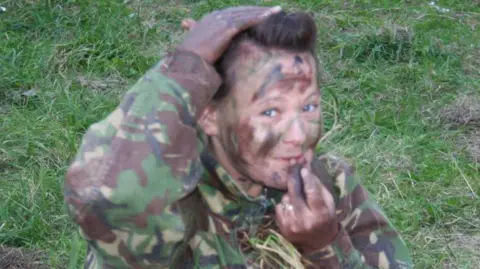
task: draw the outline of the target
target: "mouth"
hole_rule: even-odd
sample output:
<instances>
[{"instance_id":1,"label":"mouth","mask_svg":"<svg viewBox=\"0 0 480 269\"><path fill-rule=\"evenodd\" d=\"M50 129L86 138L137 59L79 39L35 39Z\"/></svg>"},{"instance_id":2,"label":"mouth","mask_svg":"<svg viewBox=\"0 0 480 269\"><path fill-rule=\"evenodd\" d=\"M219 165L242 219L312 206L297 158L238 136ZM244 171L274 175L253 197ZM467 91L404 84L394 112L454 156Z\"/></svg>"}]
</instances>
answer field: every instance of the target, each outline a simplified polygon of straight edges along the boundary
<instances>
[{"instance_id":1,"label":"mouth","mask_svg":"<svg viewBox=\"0 0 480 269\"><path fill-rule=\"evenodd\" d=\"M298 154L300 155L295 155L284 157L277 158L283 162L286 162L288 164L292 164L298 163L296 164L301 164L305 162L305 158L304 154Z\"/></svg>"}]
</instances>

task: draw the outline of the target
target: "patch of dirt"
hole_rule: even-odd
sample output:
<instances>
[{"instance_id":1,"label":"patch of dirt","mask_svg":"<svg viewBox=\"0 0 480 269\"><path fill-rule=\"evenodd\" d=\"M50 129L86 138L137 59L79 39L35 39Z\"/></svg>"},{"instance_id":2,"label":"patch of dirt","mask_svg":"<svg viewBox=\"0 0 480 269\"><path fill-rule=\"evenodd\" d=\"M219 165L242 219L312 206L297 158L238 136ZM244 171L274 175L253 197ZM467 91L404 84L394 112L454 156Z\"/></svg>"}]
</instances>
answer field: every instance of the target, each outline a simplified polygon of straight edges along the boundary
<instances>
[{"instance_id":1,"label":"patch of dirt","mask_svg":"<svg viewBox=\"0 0 480 269\"><path fill-rule=\"evenodd\" d=\"M457 100L450 105L441 110L440 116L443 122L453 127L457 127L463 125L478 128L480 128L480 98L473 96L464 96L457 98Z\"/></svg>"},{"instance_id":2,"label":"patch of dirt","mask_svg":"<svg viewBox=\"0 0 480 269\"><path fill-rule=\"evenodd\" d=\"M479 48L472 47L470 51L463 61L463 70L465 74L471 76L475 78L479 78L480 76L480 55Z\"/></svg>"},{"instance_id":3,"label":"patch of dirt","mask_svg":"<svg viewBox=\"0 0 480 269\"><path fill-rule=\"evenodd\" d=\"M454 253L460 255L468 256L469 260L472 264L476 265L480 264L480 253L477 251L480 247L480 235L470 235L459 233L460 234L455 234L447 236L448 244Z\"/></svg>"},{"instance_id":4,"label":"patch of dirt","mask_svg":"<svg viewBox=\"0 0 480 269\"><path fill-rule=\"evenodd\" d=\"M39 251L33 251L16 248L5 247L0 245L0 269L45 269L50 267L44 262L47 258L45 254Z\"/></svg>"},{"instance_id":5,"label":"patch of dirt","mask_svg":"<svg viewBox=\"0 0 480 269\"><path fill-rule=\"evenodd\" d=\"M467 133L464 138L464 144L465 142L467 152L468 152L476 163L480 163L480 129L476 130L474 130Z\"/></svg>"},{"instance_id":6,"label":"patch of dirt","mask_svg":"<svg viewBox=\"0 0 480 269\"><path fill-rule=\"evenodd\" d=\"M466 95L457 98L453 103L447 106L440 111L439 116L441 121L447 129L462 129L463 133L458 137L457 141L459 148L464 149L467 151L475 163L480 163L480 97L472 95Z\"/></svg>"}]
</instances>

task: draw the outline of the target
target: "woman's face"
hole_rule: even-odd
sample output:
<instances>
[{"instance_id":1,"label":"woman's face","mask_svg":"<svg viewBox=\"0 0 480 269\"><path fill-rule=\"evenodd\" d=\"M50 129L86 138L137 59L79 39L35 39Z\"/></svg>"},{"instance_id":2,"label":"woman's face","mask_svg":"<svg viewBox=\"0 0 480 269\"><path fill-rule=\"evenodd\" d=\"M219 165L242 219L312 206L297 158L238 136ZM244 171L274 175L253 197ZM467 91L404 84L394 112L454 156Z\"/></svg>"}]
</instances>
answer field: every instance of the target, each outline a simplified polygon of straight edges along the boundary
<instances>
[{"instance_id":1,"label":"woman's face","mask_svg":"<svg viewBox=\"0 0 480 269\"><path fill-rule=\"evenodd\" d=\"M234 69L235 81L231 91L217 111L219 136L224 148L229 148L234 150L226 150L233 167L239 170L241 174L262 185L283 190L286 190L289 178L289 169L296 163L302 163L311 161L314 149L321 135L322 126L320 106L320 92L317 84L315 60L310 53L269 52L257 57L253 60L238 64L238 68Z\"/></svg>"}]
</instances>

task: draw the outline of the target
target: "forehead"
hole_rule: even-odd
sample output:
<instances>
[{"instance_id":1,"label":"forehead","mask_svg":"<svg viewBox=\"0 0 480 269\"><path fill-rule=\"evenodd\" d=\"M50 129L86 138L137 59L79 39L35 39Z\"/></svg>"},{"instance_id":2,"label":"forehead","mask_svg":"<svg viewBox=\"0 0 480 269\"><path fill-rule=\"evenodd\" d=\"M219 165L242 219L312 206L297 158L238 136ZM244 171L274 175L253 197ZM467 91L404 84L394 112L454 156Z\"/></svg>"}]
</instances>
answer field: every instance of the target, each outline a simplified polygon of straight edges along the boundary
<instances>
[{"instance_id":1,"label":"forehead","mask_svg":"<svg viewBox=\"0 0 480 269\"><path fill-rule=\"evenodd\" d=\"M282 89L288 89L295 88L300 84L304 85L299 87L304 89L317 90L316 69L316 61L312 54L308 52L297 53L278 50L243 49L236 61L231 74L234 77L232 85L232 95L239 99L249 99L253 101L269 94L278 94L277 91L282 91Z\"/></svg>"},{"instance_id":2,"label":"forehead","mask_svg":"<svg viewBox=\"0 0 480 269\"><path fill-rule=\"evenodd\" d=\"M249 79L260 78L265 75L273 65L279 66L284 74L293 74L299 71L306 71L305 75L313 76L316 71L316 61L311 52L293 52L277 49L266 49L247 42L245 42L239 46L236 59L232 66L233 68L231 75L234 75L235 82L242 81Z\"/></svg>"}]
</instances>

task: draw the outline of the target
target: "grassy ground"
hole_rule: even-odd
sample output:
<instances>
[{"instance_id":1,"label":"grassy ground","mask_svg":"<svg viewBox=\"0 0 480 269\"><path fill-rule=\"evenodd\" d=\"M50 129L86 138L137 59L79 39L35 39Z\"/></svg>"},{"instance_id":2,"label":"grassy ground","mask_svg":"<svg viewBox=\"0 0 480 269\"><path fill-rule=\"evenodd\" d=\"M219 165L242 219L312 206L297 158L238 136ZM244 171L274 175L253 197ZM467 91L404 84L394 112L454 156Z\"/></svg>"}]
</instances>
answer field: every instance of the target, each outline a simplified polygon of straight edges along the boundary
<instances>
[{"instance_id":1,"label":"grassy ground","mask_svg":"<svg viewBox=\"0 0 480 269\"><path fill-rule=\"evenodd\" d=\"M318 49L325 66L324 107L330 136L321 146L326 150L334 150L354 161L366 184L403 235L412 251L417 268L478 268L480 264L480 203L477 195L480 191L479 155L480 149L480 5L478 1L441 1L434 6L427 1L351 0L244 1L240 0L181 1L153 0L144 1L0 0L6 11L0 14L0 245L43 250L49 258L42 261L51 268L67 268L71 254L78 255L78 262L84 257L83 244L79 248L71 225L63 211L62 188L65 170L77 149L82 134L89 125L99 120L115 107L122 93L182 37L178 24L186 16L197 18L204 13L220 7L247 3L270 5L281 3L286 8L307 9L315 14L319 29Z\"/></svg>"}]
</instances>

